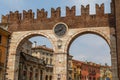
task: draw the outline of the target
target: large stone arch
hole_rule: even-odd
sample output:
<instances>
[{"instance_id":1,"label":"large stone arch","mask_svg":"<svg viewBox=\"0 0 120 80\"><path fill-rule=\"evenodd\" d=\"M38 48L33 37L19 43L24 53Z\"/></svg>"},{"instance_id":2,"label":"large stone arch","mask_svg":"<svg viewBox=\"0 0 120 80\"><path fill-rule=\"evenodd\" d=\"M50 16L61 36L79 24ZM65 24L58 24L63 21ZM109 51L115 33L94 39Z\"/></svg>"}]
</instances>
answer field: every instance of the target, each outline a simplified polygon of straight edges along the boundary
<instances>
[{"instance_id":1,"label":"large stone arch","mask_svg":"<svg viewBox=\"0 0 120 80\"><path fill-rule=\"evenodd\" d=\"M92 29L86 28L79 30L74 33L74 34L69 37L66 43L66 46L64 52L69 53L69 49L72 42L79 36L90 33L95 34L103 38L107 43L109 45L111 57L112 69L112 75L113 75L112 79L114 80L118 80L118 75L117 60L116 45L116 39L114 35L110 33L110 28L108 28L108 31L106 28L106 32L103 31L99 29L96 29L92 28L94 29L90 28Z\"/></svg>"},{"instance_id":2,"label":"large stone arch","mask_svg":"<svg viewBox=\"0 0 120 80\"><path fill-rule=\"evenodd\" d=\"M81 36L81 35L90 33L95 34L101 37L106 41L110 48L111 50L111 42L110 35L109 33L108 35L109 31L108 29L108 33L105 34L105 33L100 30L96 29L92 28L94 29L85 28L87 29L82 29L78 31L75 32L77 33L75 33L69 37L66 44L65 51L66 52L68 53L69 48L72 42L79 36Z\"/></svg>"},{"instance_id":3,"label":"large stone arch","mask_svg":"<svg viewBox=\"0 0 120 80\"><path fill-rule=\"evenodd\" d=\"M51 43L53 47L53 51L55 49L54 42L53 38L51 38L52 35L51 34L47 35L49 34L45 32L47 31L41 31L35 30L37 31L25 31L17 32L13 32L11 37L10 46L8 60L9 58L8 62L7 66L8 65L7 73L8 72L9 73L10 71L10 74L6 76L8 80L9 79L14 80L18 80L18 76L19 64L19 56L20 58L19 53L20 53L19 49L21 45L22 45L25 40L27 40L32 37L37 36L43 36L47 38L48 38Z\"/></svg>"},{"instance_id":4,"label":"large stone arch","mask_svg":"<svg viewBox=\"0 0 120 80\"><path fill-rule=\"evenodd\" d=\"M16 51L18 49L22 42L26 41L25 40L35 36L42 36L48 38L51 43L53 47L53 50L55 50L54 42L52 41L54 41L51 37L51 36L47 34L44 32L45 33L41 32L36 32L32 31L32 32L25 33L24 35L21 35L17 42L16 47Z\"/></svg>"}]
</instances>

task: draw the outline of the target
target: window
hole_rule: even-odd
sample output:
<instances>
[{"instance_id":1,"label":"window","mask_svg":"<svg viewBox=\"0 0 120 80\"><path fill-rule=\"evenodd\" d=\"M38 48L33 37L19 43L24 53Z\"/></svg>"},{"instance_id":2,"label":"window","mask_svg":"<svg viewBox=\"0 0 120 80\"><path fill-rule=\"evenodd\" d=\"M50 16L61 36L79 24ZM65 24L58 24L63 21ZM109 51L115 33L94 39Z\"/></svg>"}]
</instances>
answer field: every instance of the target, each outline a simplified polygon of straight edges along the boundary
<instances>
[{"instance_id":1,"label":"window","mask_svg":"<svg viewBox=\"0 0 120 80\"><path fill-rule=\"evenodd\" d=\"M46 64L48 64L48 58L46 58Z\"/></svg>"},{"instance_id":2,"label":"window","mask_svg":"<svg viewBox=\"0 0 120 80\"><path fill-rule=\"evenodd\" d=\"M50 56L53 56L53 54L50 54Z\"/></svg>"},{"instance_id":3,"label":"window","mask_svg":"<svg viewBox=\"0 0 120 80\"><path fill-rule=\"evenodd\" d=\"M46 75L46 79L44 80L48 80L48 75Z\"/></svg>"},{"instance_id":4,"label":"window","mask_svg":"<svg viewBox=\"0 0 120 80\"><path fill-rule=\"evenodd\" d=\"M2 36L0 34L0 43L2 43Z\"/></svg>"},{"instance_id":5,"label":"window","mask_svg":"<svg viewBox=\"0 0 120 80\"><path fill-rule=\"evenodd\" d=\"M50 72L53 72L53 69L50 69Z\"/></svg>"},{"instance_id":6,"label":"window","mask_svg":"<svg viewBox=\"0 0 120 80\"><path fill-rule=\"evenodd\" d=\"M48 53L45 54L48 56Z\"/></svg>"},{"instance_id":7,"label":"window","mask_svg":"<svg viewBox=\"0 0 120 80\"><path fill-rule=\"evenodd\" d=\"M50 59L50 63L52 66L52 59Z\"/></svg>"},{"instance_id":8,"label":"window","mask_svg":"<svg viewBox=\"0 0 120 80\"><path fill-rule=\"evenodd\" d=\"M0 61L1 63L2 53L1 48L0 50Z\"/></svg>"},{"instance_id":9,"label":"window","mask_svg":"<svg viewBox=\"0 0 120 80\"><path fill-rule=\"evenodd\" d=\"M40 74L40 80L42 80L43 76L42 78L43 74L43 71L41 69Z\"/></svg>"},{"instance_id":10,"label":"window","mask_svg":"<svg viewBox=\"0 0 120 80\"><path fill-rule=\"evenodd\" d=\"M50 76L49 80L52 80L52 76Z\"/></svg>"},{"instance_id":11,"label":"window","mask_svg":"<svg viewBox=\"0 0 120 80\"><path fill-rule=\"evenodd\" d=\"M46 69L46 72L49 72L49 69Z\"/></svg>"},{"instance_id":12,"label":"window","mask_svg":"<svg viewBox=\"0 0 120 80\"><path fill-rule=\"evenodd\" d=\"M33 72L33 68L31 66L30 71L30 72L29 76L30 80L32 80Z\"/></svg>"}]
</instances>

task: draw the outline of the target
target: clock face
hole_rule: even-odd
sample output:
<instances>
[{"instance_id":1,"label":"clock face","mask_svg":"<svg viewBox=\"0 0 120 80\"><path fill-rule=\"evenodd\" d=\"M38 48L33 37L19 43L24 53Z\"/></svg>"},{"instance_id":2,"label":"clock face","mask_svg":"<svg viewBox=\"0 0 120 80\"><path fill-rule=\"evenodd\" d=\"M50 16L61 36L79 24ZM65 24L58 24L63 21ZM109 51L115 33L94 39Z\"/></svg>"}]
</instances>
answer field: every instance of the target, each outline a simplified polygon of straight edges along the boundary
<instances>
[{"instance_id":1,"label":"clock face","mask_svg":"<svg viewBox=\"0 0 120 80\"><path fill-rule=\"evenodd\" d=\"M67 29L66 25L61 23L59 24L57 24L54 29L54 33L58 36L62 36L66 33Z\"/></svg>"}]
</instances>

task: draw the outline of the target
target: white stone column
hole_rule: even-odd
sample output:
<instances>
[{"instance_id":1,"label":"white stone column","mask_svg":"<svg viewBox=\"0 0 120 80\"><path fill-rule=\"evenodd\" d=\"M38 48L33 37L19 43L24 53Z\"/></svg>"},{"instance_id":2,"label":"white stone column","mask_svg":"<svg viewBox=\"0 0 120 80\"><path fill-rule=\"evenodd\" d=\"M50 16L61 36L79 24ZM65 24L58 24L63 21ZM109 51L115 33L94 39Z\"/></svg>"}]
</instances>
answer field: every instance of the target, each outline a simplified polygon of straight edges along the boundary
<instances>
[{"instance_id":1,"label":"white stone column","mask_svg":"<svg viewBox=\"0 0 120 80\"><path fill-rule=\"evenodd\" d=\"M67 54L65 53L54 53L54 68L53 72L54 70L53 75L53 80L58 80L59 77L60 79L61 80L67 80Z\"/></svg>"},{"instance_id":2,"label":"white stone column","mask_svg":"<svg viewBox=\"0 0 120 80\"><path fill-rule=\"evenodd\" d=\"M117 59L116 46L116 41L115 36L111 35L111 56L112 70L112 80L119 80L118 77L118 70L117 63Z\"/></svg>"}]
</instances>

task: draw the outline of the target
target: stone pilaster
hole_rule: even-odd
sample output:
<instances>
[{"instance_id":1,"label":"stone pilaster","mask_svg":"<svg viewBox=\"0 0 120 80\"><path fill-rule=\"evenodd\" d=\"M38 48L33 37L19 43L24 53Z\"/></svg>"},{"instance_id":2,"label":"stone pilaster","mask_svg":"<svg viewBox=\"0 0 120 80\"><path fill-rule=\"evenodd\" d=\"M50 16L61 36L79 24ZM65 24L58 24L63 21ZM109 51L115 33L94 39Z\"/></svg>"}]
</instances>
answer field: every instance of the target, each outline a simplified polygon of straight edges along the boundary
<instances>
[{"instance_id":1,"label":"stone pilaster","mask_svg":"<svg viewBox=\"0 0 120 80\"><path fill-rule=\"evenodd\" d=\"M117 56L118 60L118 70L119 80L120 80L120 0L113 0L115 3L115 10L116 24L116 30L117 44L117 54L118 58Z\"/></svg>"},{"instance_id":2,"label":"stone pilaster","mask_svg":"<svg viewBox=\"0 0 120 80\"><path fill-rule=\"evenodd\" d=\"M61 80L67 80L67 54L65 53L55 53L54 58L54 68L53 72L54 70L53 75L53 80L58 80L59 77L60 79Z\"/></svg>"},{"instance_id":3,"label":"stone pilaster","mask_svg":"<svg viewBox=\"0 0 120 80\"><path fill-rule=\"evenodd\" d=\"M6 78L10 80L18 80L18 75L19 69L18 65L19 67L19 60L16 60L16 58L19 59L19 57L15 55L17 53L11 53L8 55L10 55L8 59L9 59L8 62L8 67L7 71L8 75L6 75Z\"/></svg>"},{"instance_id":4,"label":"stone pilaster","mask_svg":"<svg viewBox=\"0 0 120 80\"><path fill-rule=\"evenodd\" d=\"M119 80L118 77L118 70L117 63L118 65L117 60L116 46L116 41L115 36L111 35L111 55L112 69L112 80Z\"/></svg>"}]
</instances>

